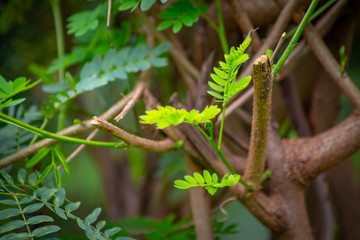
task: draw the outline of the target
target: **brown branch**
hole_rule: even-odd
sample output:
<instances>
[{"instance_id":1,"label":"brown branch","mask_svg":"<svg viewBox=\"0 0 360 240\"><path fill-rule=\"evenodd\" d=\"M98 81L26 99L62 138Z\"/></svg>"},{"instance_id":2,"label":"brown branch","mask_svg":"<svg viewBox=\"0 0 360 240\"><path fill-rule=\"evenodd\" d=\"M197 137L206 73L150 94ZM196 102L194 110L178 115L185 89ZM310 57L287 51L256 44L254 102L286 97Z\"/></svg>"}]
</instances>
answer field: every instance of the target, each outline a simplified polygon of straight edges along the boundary
<instances>
[{"instance_id":1,"label":"brown branch","mask_svg":"<svg viewBox=\"0 0 360 240\"><path fill-rule=\"evenodd\" d=\"M40 148L52 146L58 142L58 140L52 139L43 139L33 145L31 145L11 155L0 160L0 168L2 168L12 164L18 161L26 158L36 153ZM66 136L72 136L81 134L93 129L93 127L89 120L79 124L73 125L58 132L55 134ZM100 117L106 120L109 120L116 116L124 107L127 103L129 98L132 98L134 95L134 90L127 95L127 97L119 101L114 105L102 114ZM146 73L142 72L140 75L138 83L143 81L141 79L145 77Z\"/></svg>"},{"instance_id":2,"label":"brown branch","mask_svg":"<svg viewBox=\"0 0 360 240\"><path fill-rule=\"evenodd\" d=\"M134 95L129 101L123 109L120 114L115 117L114 119L117 123L118 122L124 118L128 113L135 105L141 95L143 94L144 90L148 88L153 74L153 68L150 68L150 69L144 72L144 75L136 86L134 90Z\"/></svg>"},{"instance_id":3,"label":"brown branch","mask_svg":"<svg viewBox=\"0 0 360 240\"><path fill-rule=\"evenodd\" d=\"M355 108L360 106L360 91L346 73L342 74L341 75L340 66L324 42L319 34L310 23L305 29L304 32L305 37L310 47L313 51L323 66L329 74L352 104Z\"/></svg>"},{"instance_id":4,"label":"brown branch","mask_svg":"<svg viewBox=\"0 0 360 240\"><path fill-rule=\"evenodd\" d=\"M200 186L196 188L192 188L189 190L190 200L191 209L194 220L196 235L196 239L201 240L210 240L214 239L211 212L211 207L210 196L206 190ZM191 158L187 157L187 166L189 174L191 175L195 172L200 172L201 174L202 169L197 165L193 162Z\"/></svg>"},{"instance_id":5,"label":"brown branch","mask_svg":"<svg viewBox=\"0 0 360 240\"><path fill-rule=\"evenodd\" d=\"M110 123L103 119L94 116L91 121L91 124L97 128L114 136L122 140L130 147L136 147L144 149L148 151L155 152L167 152L174 149L174 141L167 138L163 140L159 141L152 140L136 136L125 131Z\"/></svg>"},{"instance_id":6,"label":"brown branch","mask_svg":"<svg viewBox=\"0 0 360 240\"><path fill-rule=\"evenodd\" d=\"M289 170L294 173L292 177L300 179L298 180L304 184L307 184L310 179L338 164L352 155L358 150L360 149L360 109L358 108L345 120L336 126L329 130L311 138L305 138L285 140L284 141L287 156L294 160L289 167Z\"/></svg>"},{"instance_id":7,"label":"brown branch","mask_svg":"<svg viewBox=\"0 0 360 240\"><path fill-rule=\"evenodd\" d=\"M238 1L228 0L227 2L230 7L235 18L235 20L242 32L244 37L251 31L254 27L248 15L246 10L243 6L241 2L242 1ZM255 31L252 35L252 39L251 46L253 51L256 52L258 51L261 45L261 41L257 33Z\"/></svg>"},{"instance_id":8,"label":"brown branch","mask_svg":"<svg viewBox=\"0 0 360 240\"><path fill-rule=\"evenodd\" d=\"M253 73L254 93L253 112L252 127L247 165L245 171L245 177L255 189L260 185L263 172L264 172L266 155L266 149L268 138L267 138L270 125L271 109L271 102L273 78L274 78L271 72L271 64L267 55L264 55L255 60L253 67Z\"/></svg>"}]
</instances>

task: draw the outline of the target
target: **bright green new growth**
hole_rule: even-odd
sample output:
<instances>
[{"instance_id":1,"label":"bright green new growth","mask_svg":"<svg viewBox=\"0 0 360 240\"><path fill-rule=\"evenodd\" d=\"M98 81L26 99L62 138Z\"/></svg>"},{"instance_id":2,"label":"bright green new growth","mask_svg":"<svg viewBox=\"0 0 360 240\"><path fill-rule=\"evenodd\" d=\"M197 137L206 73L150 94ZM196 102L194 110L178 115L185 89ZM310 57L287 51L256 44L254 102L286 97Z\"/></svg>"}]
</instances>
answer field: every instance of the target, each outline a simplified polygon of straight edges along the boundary
<instances>
[{"instance_id":1,"label":"bright green new growth","mask_svg":"<svg viewBox=\"0 0 360 240\"><path fill-rule=\"evenodd\" d=\"M232 97L243 89L249 84L251 80L251 76L246 76L236 83L235 81L238 71L242 64L249 59L249 55L244 53L251 41L251 37L247 37L244 41L238 48L232 47L229 54L224 54L225 62L219 61L220 68L213 67L215 73L209 74L214 81L215 82L208 82L210 87L217 92L212 91L208 91L209 94L217 98L217 101L225 103Z\"/></svg>"},{"instance_id":2,"label":"bright green new growth","mask_svg":"<svg viewBox=\"0 0 360 240\"><path fill-rule=\"evenodd\" d=\"M207 190L209 194L213 195L217 192L218 188L229 187L227 186L232 186L239 182L240 178L240 175L236 174L225 174L221 180L222 181L218 182L218 177L216 173L214 173L211 175L209 171L205 170L204 170L202 175L196 172L192 175L195 177L193 177L189 175L183 176L186 181L182 180L177 180L173 183L176 188L183 189L188 189L192 187L203 187Z\"/></svg>"},{"instance_id":3,"label":"bright green new growth","mask_svg":"<svg viewBox=\"0 0 360 240\"><path fill-rule=\"evenodd\" d=\"M188 112L184 109L176 109L170 106L162 107L158 105L158 110L146 111L146 115L139 116L141 120L142 119L141 123L148 124L156 124L158 129L162 129L168 127L172 125L176 126L182 123L189 123L195 125L208 122L218 114L221 110L216 106L207 106L201 113L194 109Z\"/></svg>"}]
</instances>

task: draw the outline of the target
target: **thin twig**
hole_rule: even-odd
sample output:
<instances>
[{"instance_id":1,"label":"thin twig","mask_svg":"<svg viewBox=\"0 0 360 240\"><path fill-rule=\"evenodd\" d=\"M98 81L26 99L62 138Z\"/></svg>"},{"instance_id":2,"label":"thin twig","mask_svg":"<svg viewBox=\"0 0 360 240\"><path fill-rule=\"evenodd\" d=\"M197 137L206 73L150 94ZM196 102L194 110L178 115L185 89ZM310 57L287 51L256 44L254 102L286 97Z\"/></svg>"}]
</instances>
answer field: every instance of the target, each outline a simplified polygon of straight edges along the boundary
<instances>
[{"instance_id":1,"label":"thin twig","mask_svg":"<svg viewBox=\"0 0 360 240\"><path fill-rule=\"evenodd\" d=\"M227 2L234 15L236 23L237 23L243 34L243 36L246 36L248 32L255 28L254 27L248 15L246 10L242 5L241 1L237 1L229 0ZM255 31L254 34L250 37L252 37L251 45L252 49L253 52L257 52L260 49L261 45L261 41L257 33Z\"/></svg>"},{"instance_id":2,"label":"thin twig","mask_svg":"<svg viewBox=\"0 0 360 240\"><path fill-rule=\"evenodd\" d=\"M126 143L128 147L136 147L144 149L148 151L155 152L167 152L176 148L174 141L168 138L163 140L157 141L144 138L131 134L123 130L101 118L94 116L91 121L91 124L97 128L114 136L122 140Z\"/></svg>"},{"instance_id":3,"label":"thin twig","mask_svg":"<svg viewBox=\"0 0 360 240\"><path fill-rule=\"evenodd\" d=\"M304 34L307 41L310 47L314 52L320 62L345 95L349 100L354 107L360 107L360 92L359 90L347 74L348 73L341 74L340 66L328 48L319 34L311 24L305 28Z\"/></svg>"},{"instance_id":4,"label":"thin twig","mask_svg":"<svg viewBox=\"0 0 360 240\"><path fill-rule=\"evenodd\" d=\"M270 63L272 63L279 50L282 45L284 41L285 35L286 33L284 32L281 36L278 42L272 55L270 59Z\"/></svg>"},{"instance_id":5,"label":"thin twig","mask_svg":"<svg viewBox=\"0 0 360 240\"><path fill-rule=\"evenodd\" d=\"M114 49L114 47L110 40L109 31L110 25L111 9L112 4L112 0L108 0L108 5L107 20L107 38L109 46L113 49Z\"/></svg>"},{"instance_id":6,"label":"thin twig","mask_svg":"<svg viewBox=\"0 0 360 240\"><path fill-rule=\"evenodd\" d=\"M123 109L120 114L119 114L113 119L117 122L118 122L124 118L135 105L138 100L143 93L145 89L147 89L151 80L151 78L153 74L153 68L150 68L150 69L146 71L147 76L144 76L141 81L137 84L134 90L134 95L129 101Z\"/></svg>"},{"instance_id":7,"label":"thin twig","mask_svg":"<svg viewBox=\"0 0 360 240\"><path fill-rule=\"evenodd\" d=\"M306 43L306 41L304 38L296 47L290 55L285 64L281 70L280 73L276 79L278 81L280 81L290 74L310 53L311 51L309 47ZM315 27L318 32L322 36L326 35L331 28L338 17L347 0L340 0L321 18L320 18Z\"/></svg>"},{"instance_id":8,"label":"thin twig","mask_svg":"<svg viewBox=\"0 0 360 240\"><path fill-rule=\"evenodd\" d=\"M68 163L84 149L86 145L82 144L73 152L73 153L69 155L69 156L66 160L67 164ZM91 134L85 139L88 140L92 140L96 135L99 130L100 129L95 129L95 130L91 132ZM58 167L58 169L61 169L63 166L61 163Z\"/></svg>"},{"instance_id":9,"label":"thin twig","mask_svg":"<svg viewBox=\"0 0 360 240\"><path fill-rule=\"evenodd\" d=\"M252 127L247 165L245 171L245 178L253 185L255 189L261 184L261 180L265 167L266 150L268 138L267 138L270 125L271 109L271 101L273 78L271 71L271 65L267 55L263 55L256 60L253 65L254 79L253 78L255 92L254 90L253 114Z\"/></svg>"}]
</instances>

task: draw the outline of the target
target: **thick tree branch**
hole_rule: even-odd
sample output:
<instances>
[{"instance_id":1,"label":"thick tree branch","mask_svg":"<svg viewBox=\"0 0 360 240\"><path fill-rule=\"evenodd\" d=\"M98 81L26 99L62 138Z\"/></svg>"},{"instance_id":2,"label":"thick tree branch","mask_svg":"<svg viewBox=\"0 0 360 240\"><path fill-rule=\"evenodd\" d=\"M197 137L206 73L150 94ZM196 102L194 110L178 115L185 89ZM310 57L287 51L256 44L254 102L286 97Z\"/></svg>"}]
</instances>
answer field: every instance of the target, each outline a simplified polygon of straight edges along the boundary
<instances>
[{"instance_id":1,"label":"thick tree branch","mask_svg":"<svg viewBox=\"0 0 360 240\"><path fill-rule=\"evenodd\" d=\"M349 157L360 149L360 110L359 108L354 111L354 113L341 123L329 130L311 138L303 138L287 140L284 140L286 154L289 158L294 160L289 166L289 170L295 174L292 175L304 184L307 184L309 180L315 177L319 174L329 169Z\"/></svg>"},{"instance_id":2,"label":"thick tree branch","mask_svg":"<svg viewBox=\"0 0 360 240\"><path fill-rule=\"evenodd\" d=\"M91 124L97 128L101 129L101 130L110 134L118 138L123 140L129 147L137 147L153 152L167 152L174 149L174 141L168 138L163 140L159 141L152 140L136 136L125 131L110 123L103 119L94 116L91 121Z\"/></svg>"},{"instance_id":3,"label":"thick tree branch","mask_svg":"<svg viewBox=\"0 0 360 240\"><path fill-rule=\"evenodd\" d=\"M252 128L250 142L250 146L247 164L245 171L245 177L255 189L261 184L261 179L265 168L266 150L271 113L271 102L273 78L274 78L271 72L271 65L267 55L264 55L255 60L253 67L253 76L254 92L253 111Z\"/></svg>"}]
</instances>

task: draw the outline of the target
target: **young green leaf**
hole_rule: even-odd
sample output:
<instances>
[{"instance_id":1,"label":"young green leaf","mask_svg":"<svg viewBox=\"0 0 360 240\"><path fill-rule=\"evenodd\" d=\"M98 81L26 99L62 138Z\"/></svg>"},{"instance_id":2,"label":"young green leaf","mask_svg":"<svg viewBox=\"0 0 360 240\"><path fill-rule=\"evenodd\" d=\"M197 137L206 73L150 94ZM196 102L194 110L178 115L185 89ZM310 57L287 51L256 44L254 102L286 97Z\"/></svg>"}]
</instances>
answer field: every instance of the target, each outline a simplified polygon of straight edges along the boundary
<instances>
[{"instance_id":1,"label":"young green leaf","mask_svg":"<svg viewBox=\"0 0 360 240\"><path fill-rule=\"evenodd\" d=\"M195 179L189 175L185 175L184 178L187 182L193 185L196 185L197 183Z\"/></svg>"},{"instance_id":2,"label":"young green leaf","mask_svg":"<svg viewBox=\"0 0 360 240\"><path fill-rule=\"evenodd\" d=\"M176 180L175 182L174 180L174 185L176 188L183 189L187 189L193 186L189 183L185 181L181 180Z\"/></svg>"},{"instance_id":3,"label":"young green leaf","mask_svg":"<svg viewBox=\"0 0 360 240\"><path fill-rule=\"evenodd\" d=\"M28 168L32 167L34 166L48 154L50 150L49 148L41 148L31 159L26 162L25 167Z\"/></svg>"},{"instance_id":4,"label":"young green leaf","mask_svg":"<svg viewBox=\"0 0 360 240\"><path fill-rule=\"evenodd\" d=\"M205 182L205 181L202 175L196 172L195 171L193 175L195 179L199 184L204 184Z\"/></svg>"},{"instance_id":5,"label":"young green leaf","mask_svg":"<svg viewBox=\"0 0 360 240\"><path fill-rule=\"evenodd\" d=\"M61 218L67 220L67 217L63 210L58 207L54 207L54 210L57 215Z\"/></svg>"},{"instance_id":6,"label":"young green leaf","mask_svg":"<svg viewBox=\"0 0 360 240\"><path fill-rule=\"evenodd\" d=\"M65 206L65 210L69 212L74 211L80 206L80 202L73 202L75 203L70 203Z\"/></svg>"},{"instance_id":7,"label":"young green leaf","mask_svg":"<svg viewBox=\"0 0 360 240\"><path fill-rule=\"evenodd\" d=\"M171 3L171 7L165 8L163 12L158 15L158 17L166 20L160 24L157 28L158 32L173 25L173 32L176 33L180 31L183 25L189 27L193 25L194 23L198 21L200 14L207 11L207 7L203 6L195 6L192 1L186 0L182 0Z\"/></svg>"},{"instance_id":8,"label":"young green leaf","mask_svg":"<svg viewBox=\"0 0 360 240\"><path fill-rule=\"evenodd\" d=\"M99 215L101 212L101 208L98 208L94 209L92 213L88 215L85 219L86 222L90 224L94 223L97 219Z\"/></svg>"},{"instance_id":9,"label":"young green leaf","mask_svg":"<svg viewBox=\"0 0 360 240\"><path fill-rule=\"evenodd\" d=\"M35 237L41 237L46 235L52 233L56 232L60 230L60 227L53 225L46 225L48 226L41 227L36 229L32 232Z\"/></svg>"},{"instance_id":10,"label":"young green leaf","mask_svg":"<svg viewBox=\"0 0 360 240\"><path fill-rule=\"evenodd\" d=\"M50 165L47 166L43 171L37 180L36 179L35 185L37 185L41 183L51 171L53 167L51 163Z\"/></svg>"},{"instance_id":11,"label":"young green leaf","mask_svg":"<svg viewBox=\"0 0 360 240\"><path fill-rule=\"evenodd\" d=\"M24 226L25 226L25 224L23 220L15 220L11 221L1 226L0 227L0 234L2 234L16 229L21 228Z\"/></svg>"},{"instance_id":12,"label":"young green leaf","mask_svg":"<svg viewBox=\"0 0 360 240\"><path fill-rule=\"evenodd\" d=\"M17 208L6 208L8 209L1 210L0 213L0 220L11 218L11 217L16 216L20 214L20 210Z\"/></svg>"},{"instance_id":13,"label":"young green leaf","mask_svg":"<svg viewBox=\"0 0 360 240\"><path fill-rule=\"evenodd\" d=\"M30 225L34 225L45 222L52 222L55 220L51 217L46 215L37 215L39 216L35 216L28 219L27 221Z\"/></svg>"},{"instance_id":14,"label":"young green leaf","mask_svg":"<svg viewBox=\"0 0 360 240\"><path fill-rule=\"evenodd\" d=\"M25 169L21 168L21 170L20 168L17 175L19 183L23 184L25 183L26 173L27 173Z\"/></svg>"},{"instance_id":15,"label":"young green leaf","mask_svg":"<svg viewBox=\"0 0 360 240\"><path fill-rule=\"evenodd\" d=\"M218 99L219 102L223 102L225 104L232 97L243 89L250 83L251 77L244 78L237 83L234 83L239 69L242 64L249 59L249 55L244 53L246 49L250 44L251 38L247 37L244 41L238 48L232 47L229 54L224 54L225 62L219 61L220 68L213 67L215 73L209 74L214 81L215 82L208 82L210 87L221 94L217 93L213 91L208 91L208 93Z\"/></svg>"},{"instance_id":16,"label":"young green leaf","mask_svg":"<svg viewBox=\"0 0 360 240\"><path fill-rule=\"evenodd\" d=\"M0 238L0 240L25 240L29 239L30 236L29 233L12 233L8 234Z\"/></svg>"},{"instance_id":17,"label":"young green leaf","mask_svg":"<svg viewBox=\"0 0 360 240\"><path fill-rule=\"evenodd\" d=\"M38 210L44 206L44 203L36 203L29 205L23 209L23 212L26 213L30 213L34 212Z\"/></svg>"},{"instance_id":18,"label":"young green leaf","mask_svg":"<svg viewBox=\"0 0 360 240\"><path fill-rule=\"evenodd\" d=\"M172 107L168 106L164 107L158 106L158 110L146 111L146 114L139 117L142 120L141 123L148 124L156 124L158 129L162 129L168 127L172 125L176 126L182 123L189 123L195 125L197 125L201 123L205 123L209 121L217 115L221 110L216 106L207 106L200 114L198 110L193 110L188 112L184 109L176 109Z\"/></svg>"}]
</instances>

